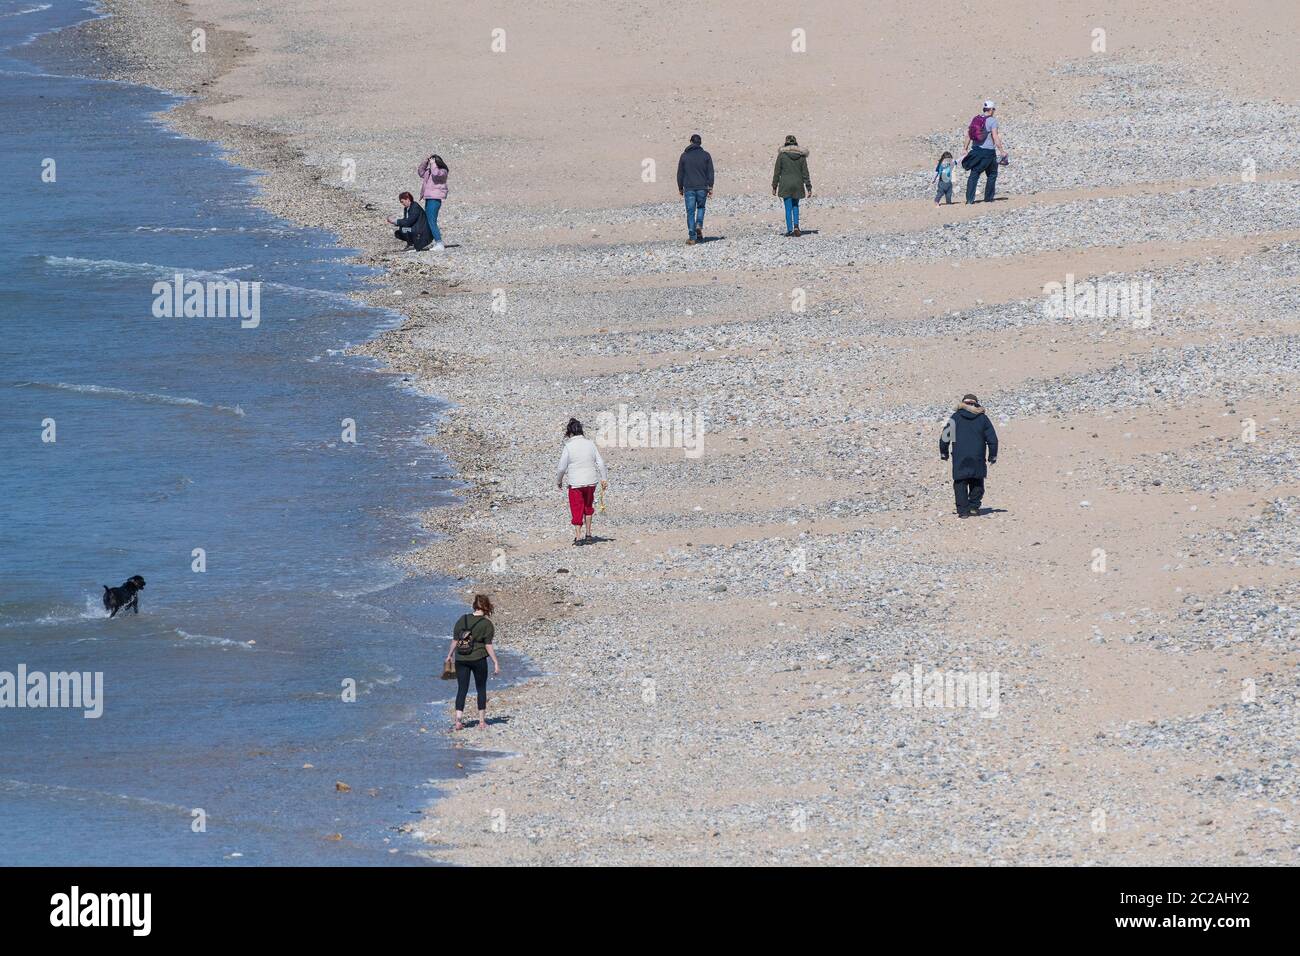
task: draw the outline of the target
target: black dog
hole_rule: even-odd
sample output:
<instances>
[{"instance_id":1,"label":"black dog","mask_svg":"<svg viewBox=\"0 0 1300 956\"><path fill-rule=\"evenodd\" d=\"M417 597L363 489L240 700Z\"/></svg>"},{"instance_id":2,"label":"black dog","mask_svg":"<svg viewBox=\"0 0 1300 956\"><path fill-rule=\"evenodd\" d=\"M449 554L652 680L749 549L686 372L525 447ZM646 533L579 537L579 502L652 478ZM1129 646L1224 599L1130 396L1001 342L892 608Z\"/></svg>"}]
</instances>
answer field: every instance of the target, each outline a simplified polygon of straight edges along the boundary
<instances>
[{"instance_id":1,"label":"black dog","mask_svg":"<svg viewBox=\"0 0 1300 956\"><path fill-rule=\"evenodd\" d=\"M105 584L104 588L103 603L106 610L110 611L110 618L115 617L120 610L133 609L135 613L139 614L138 599L138 592L144 588L146 583L141 576L137 575L127 580L122 586L111 588Z\"/></svg>"}]
</instances>

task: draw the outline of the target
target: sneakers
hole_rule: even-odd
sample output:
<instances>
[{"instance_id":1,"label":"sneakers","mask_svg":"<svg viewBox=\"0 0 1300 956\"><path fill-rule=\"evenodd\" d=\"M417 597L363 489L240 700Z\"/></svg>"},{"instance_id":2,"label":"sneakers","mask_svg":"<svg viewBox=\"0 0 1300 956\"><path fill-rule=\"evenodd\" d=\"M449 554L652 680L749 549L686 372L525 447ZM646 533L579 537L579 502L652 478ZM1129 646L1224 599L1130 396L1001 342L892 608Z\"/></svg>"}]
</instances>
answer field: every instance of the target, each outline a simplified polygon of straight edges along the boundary
<instances>
[{"instance_id":1,"label":"sneakers","mask_svg":"<svg viewBox=\"0 0 1300 956\"><path fill-rule=\"evenodd\" d=\"M440 242L435 244L431 247L432 251L439 252L445 251L445 246Z\"/></svg>"}]
</instances>

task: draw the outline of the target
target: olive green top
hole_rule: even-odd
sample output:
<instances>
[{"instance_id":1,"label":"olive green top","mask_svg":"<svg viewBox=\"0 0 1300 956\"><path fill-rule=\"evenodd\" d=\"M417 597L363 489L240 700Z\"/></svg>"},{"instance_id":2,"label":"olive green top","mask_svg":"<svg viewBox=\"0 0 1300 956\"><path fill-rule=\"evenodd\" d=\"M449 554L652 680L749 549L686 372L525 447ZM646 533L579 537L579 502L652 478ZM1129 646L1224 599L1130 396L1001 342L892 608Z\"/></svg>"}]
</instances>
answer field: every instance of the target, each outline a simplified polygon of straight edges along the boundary
<instances>
[{"instance_id":1,"label":"olive green top","mask_svg":"<svg viewBox=\"0 0 1300 956\"><path fill-rule=\"evenodd\" d=\"M812 186L807 163L808 150L797 146L783 146L778 153L773 174L772 187L777 193L779 198L793 197L802 199L805 195L805 189L811 190Z\"/></svg>"},{"instance_id":2,"label":"olive green top","mask_svg":"<svg viewBox=\"0 0 1300 956\"><path fill-rule=\"evenodd\" d=\"M493 643L494 627L489 617L466 613L458 619L453 630L453 637L457 642L455 662L472 663L489 656L485 645ZM472 642L470 650L466 652L461 651L459 643L462 633L468 631Z\"/></svg>"}]
</instances>

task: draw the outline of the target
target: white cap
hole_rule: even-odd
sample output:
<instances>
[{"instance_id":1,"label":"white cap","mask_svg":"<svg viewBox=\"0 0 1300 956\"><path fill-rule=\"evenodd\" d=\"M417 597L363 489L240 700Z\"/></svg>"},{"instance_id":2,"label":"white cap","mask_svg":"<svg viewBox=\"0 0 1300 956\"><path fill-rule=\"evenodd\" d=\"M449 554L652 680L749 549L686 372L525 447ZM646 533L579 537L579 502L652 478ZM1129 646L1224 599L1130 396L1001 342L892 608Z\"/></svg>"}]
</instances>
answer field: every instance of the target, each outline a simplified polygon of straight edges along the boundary
<instances>
[{"instance_id":1,"label":"white cap","mask_svg":"<svg viewBox=\"0 0 1300 956\"><path fill-rule=\"evenodd\" d=\"M987 110L996 108L994 101L990 100L985 100L983 104L983 108Z\"/></svg>"}]
</instances>

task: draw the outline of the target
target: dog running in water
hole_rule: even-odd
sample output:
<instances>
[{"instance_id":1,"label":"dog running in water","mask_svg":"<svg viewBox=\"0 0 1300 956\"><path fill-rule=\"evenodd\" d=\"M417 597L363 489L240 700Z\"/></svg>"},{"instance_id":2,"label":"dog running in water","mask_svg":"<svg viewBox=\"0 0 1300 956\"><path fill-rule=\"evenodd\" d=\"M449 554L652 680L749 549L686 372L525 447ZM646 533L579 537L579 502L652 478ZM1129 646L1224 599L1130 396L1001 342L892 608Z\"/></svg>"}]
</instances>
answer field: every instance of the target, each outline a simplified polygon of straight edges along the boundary
<instances>
[{"instance_id":1,"label":"dog running in water","mask_svg":"<svg viewBox=\"0 0 1300 956\"><path fill-rule=\"evenodd\" d=\"M130 609L139 614L138 597L139 591L145 587L146 582L141 576L137 575L130 578L119 587L104 586L103 605L109 612L110 618L115 617L118 612Z\"/></svg>"}]
</instances>

